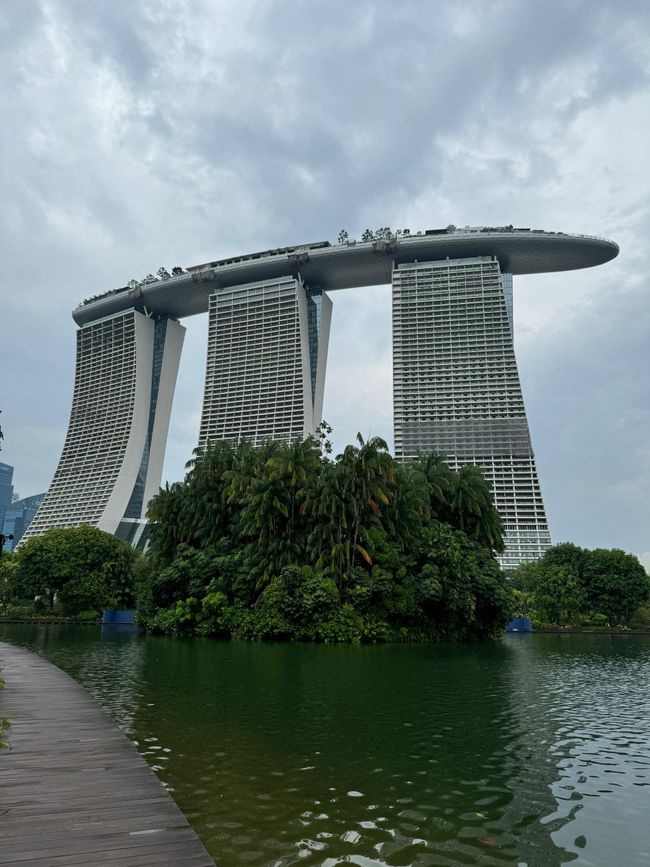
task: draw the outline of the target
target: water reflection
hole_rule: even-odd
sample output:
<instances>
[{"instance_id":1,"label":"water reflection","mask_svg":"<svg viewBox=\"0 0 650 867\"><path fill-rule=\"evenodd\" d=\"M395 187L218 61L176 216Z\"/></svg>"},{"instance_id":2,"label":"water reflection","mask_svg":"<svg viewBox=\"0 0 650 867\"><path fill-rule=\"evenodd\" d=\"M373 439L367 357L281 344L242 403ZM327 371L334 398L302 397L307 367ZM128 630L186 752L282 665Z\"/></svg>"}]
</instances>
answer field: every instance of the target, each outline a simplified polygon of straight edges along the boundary
<instances>
[{"instance_id":1,"label":"water reflection","mask_svg":"<svg viewBox=\"0 0 650 867\"><path fill-rule=\"evenodd\" d=\"M501 643L459 646L332 647L187 641L97 632L87 627L4 627L5 635L39 650L83 682L126 731L171 790L219 864L358 865L527 864L649 864L643 818L648 780L650 640L595 637L514 636Z\"/></svg>"},{"instance_id":2,"label":"water reflection","mask_svg":"<svg viewBox=\"0 0 650 867\"><path fill-rule=\"evenodd\" d=\"M542 821L555 843L584 865L646 865L650 863L650 841L644 827L650 804L646 788L650 785L650 643L645 636L542 636L532 639L521 636L508 638L516 662L510 670L513 696L519 694L521 736L535 768L548 767L554 804Z\"/></svg>"},{"instance_id":3,"label":"water reflection","mask_svg":"<svg viewBox=\"0 0 650 867\"><path fill-rule=\"evenodd\" d=\"M87 625L81 626L38 624L0 626L0 639L12 640L41 654L62 668L83 684L98 702L131 738L134 731L134 719L142 697L142 673L145 644L137 639L137 634L132 628L127 631L101 626Z\"/></svg>"}]
</instances>

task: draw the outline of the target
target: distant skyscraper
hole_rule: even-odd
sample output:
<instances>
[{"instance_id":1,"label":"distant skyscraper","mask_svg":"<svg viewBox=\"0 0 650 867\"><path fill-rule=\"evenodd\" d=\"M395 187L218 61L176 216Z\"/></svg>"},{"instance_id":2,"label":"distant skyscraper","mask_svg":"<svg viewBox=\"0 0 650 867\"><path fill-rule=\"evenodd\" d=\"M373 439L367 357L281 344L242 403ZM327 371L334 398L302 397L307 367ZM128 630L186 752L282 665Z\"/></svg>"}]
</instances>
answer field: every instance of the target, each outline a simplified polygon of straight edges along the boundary
<instances>
[{"instance_id":1,"label":"distant skyscraper","mask_svg":"<svg viewBox=\"0 0 650 867\"><path fill-rule=\"evenodd\" d=\"M395 452L397 458L409 458L433 448L445 454L454 469L468 463L481 466L492 488L495 504L502 518L506 534L506 553L500 558L504 568L511 568L523 561L538 559L551 543L523 401L513 345L512 274L503 274L495 257L474 258L401 264L393 271L393 344Z\"/></svg>"},{"instance_id":2,"label":"distant skyscraper","mask_svg":"<svg viewBox=\"0 0 650 867\"><path fill-rule=\"evenodd\" d=\"M5 544L5 549L10 551L14 549L24 534L36 513L45 496L44 493L21 499L15 500L6 508L2 532L7 537L13 535L13 540L8 540Z\"/></svg>"},{"instance_id":3,"label":"distant skyscraper","mask_svg":"<svg viewBox=\"0 0 650 867\"><path fill-rule=\"evenodd\" d=\"M176 321L163 316L153 318L132 309L87 323L77 333L77 357L74 395L69 427L60 462L44 501L26 533L25 538L38 534L51 527L67 527L88 524L136 543L143 528L147 503L159 487L173 394L185 329Z\"/></svg>"},{"instance_id":4,"label":"distant skyscraper","mask_svg":"<svg viewBox=\"0 0 650 867\"><path fill-rule=\"evenodd\" d=\"M4 517L6 508L11 504L13 492L13 487L12 483L14 467L0 461L0 529L3 525Z\"/></svg>"},{"instance_id":5,"label":"distant skyscraper","mask_svg":"<svg viewBox=\"0 0 650 867\"><path fill-rule=\"evenodd\" d=\"M321 419L328 340L332 305L329 297L320 291L306 290L301 280L288 277L217 290L210 295L208 349L203 411L198 445L203 448L210 440L227 440L235 442L245 438L257 446L268 440L290 441L313 434Z\"/></svg>"}]
</instances>

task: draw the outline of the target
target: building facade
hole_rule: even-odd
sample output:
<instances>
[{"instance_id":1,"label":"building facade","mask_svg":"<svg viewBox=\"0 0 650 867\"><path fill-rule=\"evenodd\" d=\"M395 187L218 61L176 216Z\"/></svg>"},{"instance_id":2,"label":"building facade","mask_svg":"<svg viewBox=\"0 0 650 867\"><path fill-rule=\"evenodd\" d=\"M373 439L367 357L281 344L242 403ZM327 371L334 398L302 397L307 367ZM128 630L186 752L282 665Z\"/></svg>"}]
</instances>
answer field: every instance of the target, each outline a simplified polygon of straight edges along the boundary
<instances>
[{"instance_id":1,"label":"building facade","mask_svg":"<svg viewBox=\"0 0 650 867\"><path fill-rule=\"evenodd\" d=\"M144 538L146 507L159 485L172 400L184 331L177 318L209 312L209 337L199 447L219 439L235 442L245 438L257 445L271 438L288 442L314 432L321 420L332 305L327 293L333 290L393 283L394 416L396 456L403 460L433 448L445 454L454 468L471 462L483 467L505 526L507 548L501 563L509 568L542 555L550 540L514 353L512 276L586 268L605 263L618 255L618 245L606 239L508 226L449 228L333 246L326 242L274 249L207 263L90 297L72 312L78 325L75 387L69 429L54 480L25 537L55 526L93 525L136 543Z\"/></svg>"},{"instance_id":2,"label":"building facade","mask_svg":"<svg viewBox=\"0 0 650 867\"><path fill-rule=\"evenodd\" d=\"M538 559L551 543L530 437L513 346L512 275L501 273L499 262L493 256L417 263L399 265L393 272L393 369L395 455L403 460L434 449L444 454L454 469L466 464L480 465L491 486L495 504L502 518L506 537L506 550L500 559L504 568L514 568L519 562Z\"/></svg>"},{"instance_id":3,"label":"building facade","mask_svg":"<svg viewBox=\"0 0 650 867\"><path fill-rule=\"evenodd\" d=\"M69 527L87 524L135 542L142 531L148 501L159 488L173 394L185 329L176 321L167 317L151 317L132 309L88 323L78 330L75 382L70 422L61 458L50 487L24 538L39 534L51 527Z\"/></svg>"},{"instance_id":4,"label":"building facade","mask_svg":"<svg viewBox=\"0 0 650 867\"><path fill-rule=\"evenodd\" d=\"M257 447L269 439L290 442L314 433L321 419L332 302L324 292L306 289L300 279L289 277L216 290L210 295L208 349L202 417L198 445L203 449L211 440L227 440L234 443L245 438Z\"/></svg>"},{"instance_id":5,"label":"building facade","mask_svg":"<svg viewBox=\"0 0 650 867\"><path fill-rule=\"evenodd\" d=\"M10 551L16 547L28 528L44 498L46 493L42 493L30 497L14 500L5 510L2 532L5 537L13 536L13 540L7 538L3 550Z\"/></svg>"},{"instance_id":6,"label":"building facade","mask_svg":"<svg viewBox=\"0 0 650 867\"><path fill-rule=\"evenodd\" d=\"M3 462L0 462L0 528L2 528L4 519L5 511L11 504L13 495L13 477L14 467Z\"/></svg>"}]
</instances>

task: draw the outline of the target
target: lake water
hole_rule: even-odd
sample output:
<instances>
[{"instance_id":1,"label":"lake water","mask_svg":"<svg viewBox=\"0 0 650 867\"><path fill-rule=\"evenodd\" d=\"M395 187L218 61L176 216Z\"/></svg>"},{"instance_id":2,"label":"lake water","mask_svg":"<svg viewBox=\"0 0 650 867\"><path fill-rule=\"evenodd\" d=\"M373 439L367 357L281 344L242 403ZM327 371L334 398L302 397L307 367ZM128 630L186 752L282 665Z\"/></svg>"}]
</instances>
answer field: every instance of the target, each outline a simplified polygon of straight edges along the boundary
<instances>
[{"instance_id":1,"label":"lake water","mask_svg":"<svg viewBox=\"0 0 650 867\"><path fill-rule=\"evenodd\" d=\"M465 645L364 646L360 647L222 642L125 634L93 627L0 626L0 637L37 651L81 681L135 743L176 798L218 865L394 865L598 865L613 867L650 864L650 636L510 636L500 642Z\"/></svg>"}]
</instances>

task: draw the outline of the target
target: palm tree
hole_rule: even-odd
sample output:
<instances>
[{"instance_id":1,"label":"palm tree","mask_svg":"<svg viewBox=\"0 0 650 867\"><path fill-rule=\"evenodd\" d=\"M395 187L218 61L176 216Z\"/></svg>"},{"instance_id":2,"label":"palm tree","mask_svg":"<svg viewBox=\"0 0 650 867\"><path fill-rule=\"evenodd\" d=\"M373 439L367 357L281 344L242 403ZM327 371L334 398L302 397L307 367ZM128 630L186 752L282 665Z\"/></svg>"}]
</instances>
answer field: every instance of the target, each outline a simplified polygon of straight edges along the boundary
<instances>
[{"instance_id":1,"label":"palm tree","mask_svg":"<svg viewBox=\"0 0 650 867\"><path fill-rule=\"evenodd\" d=\"M313 525L308 542L308 550L318 566L327 568L340 586L355 564L357 554L367 566L372 565L372 557L368 545L368 530L371 525L381 523L383 509L389 506L396 483L396 471L394 461L388 452L386 442L377 436L365 442L361 434L357 434L358 446L350 445L336 459L335 463L323 467L309 505Z\"/></svg>"},{"instance_id":2,"label":"palm tree","mask_svg":"<svg viewBox=\"0 0 650 867\"><path fill-rule=\"evenodd\" d=\"M224 493L227 484L228 474L234 462L233 447L226 441L216 441L211 443L203 450L195 449L192 458L186 466L188 470L185 481L187 489L186 507L183 515L182 529L185 540L200 547L213 545L230 532L230 516Z\"/></svg>"},{"instance_id":3,"label":"palm tree","mask_svg":"<svg viewBox=\"0 0 650 867\"><path fill-rule=\"evenodd\" d=\"M447 464L445 456L435 450L420 455L416 461L416 465L425 477L428 486L430 502L433 515L437 515L443 508L448 506L452 488L452 472Z\"/></svg>"},{"instance_id":4,"label":"palm tree","mask_svg":"<svg viewBox=\"0 0 650 867\"><path fill-rule=\"evenodd\" d=\"M453 490L450 503L451 511L458 521L459 528L481 543L497 551L504 550L503 529L501 519L493 504L490 486L479 467L472 465L464 465L454 476Z\"/></svg>"},{"instance_id":5,"label":"palm tree","mask_svg":"<svg viewBox=\"0 0 650 867\"><path fill-rule=\"evenodd\" d=\"M345 490L344 477L340 463L327 463L322 468L307 506L312 527L307 542L307 553L311 560L320 568L324 568L336 581L340 588L341 578L350 559L347 495Z\"/></svg>"},{"instance_id":6,"label":"palm tree","mask_svg":"<svg viewBox=\"0 0 650 867\"><path fill-rule=\"evenodd\" d=\"M150 528L149 547L150 553L166 564L171 563L175 557L177 547L183 540L181 532L181 518L184 510L185 500L185 486L179 482L171 484L167 483L149 502L147 513Z\"/></svg>"},{"instance_id":7,"label":"palm tree","mask_svg":"<svg viewBox=\"0 0 650 867\"><path fill-rule=\"evenodd\" d=\"M391 490L395 486L396 474L394 462L388 451L387 443L379 437L373 437L366 443L359 432L357 438L360 448L348 446L344 453L344 463L347 457L351 490L350 503L353 515L352 536L352 566L356 552L360 554L366 563L371 564L370 554L360 543L365 540L365 529L364 524L380 518L382 507L389 505Z\"/></svg>"},{"instance_id":8,"label":"palm tree","mask_svg":"<svg viewBox=\"0 0 650 867\"><path fill-rule=\"evenodd\" d=\"M394 539L402 550L413 550L416 546L423 524L430 522L432 515L430 504L430 490L425 476L417 463L408 462L395 465L395 483L389 505L382 510L382 518L384 526L390 538Z\"/></svg>"},{"instance_id":9,"label":"palm tree","mask_svg":"<svg viewBox=\"0 0 650 867\"><path fill-rule=\"evenodd\" d=\"M289 444L276 444L264 462L260 460L243 496L240 523L240 533L242 538L247 540L245 559L255 578L259 590L286 566L302 561L306 542L305 532L301 532L309 489L320 465L320 453L317 443L311 438ZM235 475L232 482L241 483L242 475Z\"/></svg>"}]
</instances>

